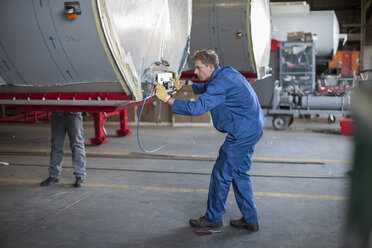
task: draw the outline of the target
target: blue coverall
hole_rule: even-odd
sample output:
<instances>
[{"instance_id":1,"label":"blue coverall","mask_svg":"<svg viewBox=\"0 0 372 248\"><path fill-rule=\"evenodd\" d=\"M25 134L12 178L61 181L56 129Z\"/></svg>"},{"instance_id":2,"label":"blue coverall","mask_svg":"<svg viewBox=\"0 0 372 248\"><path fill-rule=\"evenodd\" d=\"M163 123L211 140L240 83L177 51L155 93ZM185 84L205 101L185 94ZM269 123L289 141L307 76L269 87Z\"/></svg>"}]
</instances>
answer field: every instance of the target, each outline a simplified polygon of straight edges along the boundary
<instances>
[{"instance_id":1,"label":"blue coverall","mask_svg":"<svg viewBox=\"0 0 372 248\"><path fill-rule=\"evenodd\" d=\"M246 222L251 223L258 223L258 218L249 174L247 172L249 171L255 146L262 136L265 119L256 95L253 89L244 77L237 71L231 67L217 67L213 73L210 81L204 84L193 84L192 87L195 94L201 94L197 101L189 101L175 100L172 107L173 113L178 114L196 116L201 115L210 110L214 127L221 132L227 133L226 139L220 149L219 154L214 166L211 177L209 190L207 210L205 216L206 219L213 222L218 222L222 221L222 217L226 210L225 205L231 183L233 184L233 188L237 204Z\"/></svg>"},{"instance_id":2,"label":"blue coverall","mask_svg":"<svg viewBox=\"0 0 372 248\"><path fill-rule=\"evenodd\" d=\"M70 147L72 154L72 162L74 169L74 174L76 178L80 178L85 179L86 175L86 160L83 129L82 114L81 112L53 112L51 116L51 130L52 134L51 143L51 154L49 171L49 175L51 178L58 179L62 171L62 164L64 159L64 155L65 137L67 132L70 142Z\"/></svg>"}]
</instances>

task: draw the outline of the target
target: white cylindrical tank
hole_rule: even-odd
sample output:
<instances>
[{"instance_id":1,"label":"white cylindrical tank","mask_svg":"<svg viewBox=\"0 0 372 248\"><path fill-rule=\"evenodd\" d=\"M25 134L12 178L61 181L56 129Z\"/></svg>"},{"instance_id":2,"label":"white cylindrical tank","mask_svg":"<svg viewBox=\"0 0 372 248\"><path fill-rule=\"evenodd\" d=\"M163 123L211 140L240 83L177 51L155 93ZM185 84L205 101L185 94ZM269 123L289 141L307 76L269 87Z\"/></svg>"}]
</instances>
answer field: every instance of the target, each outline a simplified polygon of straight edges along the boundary
<instances>
[{"instance_id":1,"label":"white cylindrical tank","mask_svg":"<svg viewBox=\"0 0 372 248\"><path fill-rule=\"evenodd\" d=\"M191 36L190 56L197 50L212 49L218 53L221 66L232 66L236 69L242 72L251 72L256 74L258 79L263 77L269 72L270 43L271 42L270 33L270 23L269 0L249 0L245 1L239 0L230 0L226 1L216 0L193 0L193 16ZM189 58L188 68L193 69L193 63Z\"/></svg>"},{"instance_id":2,"label":"white cylindrical tank","mask_svg":"<svg viewBox=\"0 0 372 248\"><path fill-rule=\"evenodd\" d=\"M180 73L186 61L191 29L191 18L192 0L158 0L154 1L140 0L98 0L62 1L31 0L27 1L19 0L2 0L0 4L0 72L0 93L16 86L18 92L27 92L28 88L43 87L43 90L52 91L54 86L75 86L74 91L86 90L97 91L108 91L117 84L121 90L132 96L135 101L143 98L144 84L148 79L148 70L156 62L163 62L164 67ZM73 19L68 19L70 11L76 13Z\"/></svg>"},{"instance_id":3,"label":"white cylindrical tank","mask_svg":"<svg viewBox=\"0 0 372 248\"><path fill-rule=\"evenodd\" d=\"M317 56L328 57L334 56L338 48L339 38L339 24L336 15L334 11L310 11L309 5L304 2L295 2L293 3L289 2L287 3L270 3L270 8L272 24L272 38L281 41L286 41L288 32L300 32L316 34L317 38L315 41Z\"/></svg>"}]
</instances>

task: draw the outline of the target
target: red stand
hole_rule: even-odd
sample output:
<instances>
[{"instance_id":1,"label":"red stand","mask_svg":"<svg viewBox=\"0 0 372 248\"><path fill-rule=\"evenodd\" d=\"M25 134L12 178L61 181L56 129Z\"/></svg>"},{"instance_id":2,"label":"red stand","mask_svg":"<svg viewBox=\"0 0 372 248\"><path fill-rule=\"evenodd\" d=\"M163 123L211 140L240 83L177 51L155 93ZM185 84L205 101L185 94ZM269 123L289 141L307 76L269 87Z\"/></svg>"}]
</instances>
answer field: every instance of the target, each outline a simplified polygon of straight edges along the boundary
<instances>
[{"instance_id":1,"label":"red stand","mask_svg":"<svg viewBox=\"0 0 372 248\"><path fill-rule=\"evenodd\" d=\"M103 126L106 121L108 117L120 114L120 129L116 131L116 135L120 137L123 137L128 135L132 133L132 131L127 128L127 109L123 109L123 110L108 113L104 112L96 112L90 113L94 116L95 137L90 139L90 143L93 145L97 146L105 143L109 140L104 136Z\"/></svg>"},{"instance_id":2,"label":"red stand","mask_svg":"<svg viewBox=\"0 0 372 248\"><path fill-rule=\"evenodd\" d=\"M95 137L94 138L90 138L90 143L95 146L97 146L105 143L109 140L103 135L103 125L106 120L104 120L104 117L103 112L97 112L92 114L94 118Z\"/></svg>"},{"instance_id":3,"label":"red stand","mask_svg":"<svg viewBox=\"0 0 372 248\"><path fill-rule=\"evenodd\" d=\"M132 131L127 128L127 119L128 121L127 113L127 109L126 109L119 111L120 113L120 129L116 131L117 136L122 137L126 136L132 133Z\"/></svg>"}]
</instances>

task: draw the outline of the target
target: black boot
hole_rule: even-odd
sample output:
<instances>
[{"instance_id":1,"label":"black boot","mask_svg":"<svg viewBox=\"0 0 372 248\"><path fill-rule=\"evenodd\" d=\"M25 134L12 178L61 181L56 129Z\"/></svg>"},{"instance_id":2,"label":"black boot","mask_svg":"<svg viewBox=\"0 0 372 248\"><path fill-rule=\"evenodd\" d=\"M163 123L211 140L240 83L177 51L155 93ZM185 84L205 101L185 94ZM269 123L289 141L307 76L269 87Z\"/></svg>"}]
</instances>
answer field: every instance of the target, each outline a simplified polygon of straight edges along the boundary
<instances>
[{"instance_id":1,"label":"black boot","mask_svg":"<svg viewBox=\"0 0 372 248\"><path fill-rule=\"evenodd\" d=\"M85 184L85 179L81 178L77 177L79 178L76 178L76 180L74 184L74 187L83 187Z\"/></svg>"},{"instance_id":2,"label":"black boot","mask_svg":"<svg viewBox=\"0 0 372 248\"><path fill-rule=\"evenodd\" d=\"M40 186L49 186L55 184L59 182L59 179L58 178L56 179L49 177L47 179L41 182Z\"/></svg>"},{"instance_id":3,"label":"black boot","mask_svg":"<svg viewBox=\"0 0 372 248\"><path fill-rule=\"evenodd\" d=\"M230 221L230 225L234 227L240 228L244 228L252 232L256 232L259 231L259 227L258 223L249 223L245 222L244 218L242 217L241 219L231 220Z\"/></svg>"},{"instance_id":4,"label":"black boot","mask_svg":"<svg viewBox=\"0 0 372 248\"><path fill-rule=\"evenodd\" d=\"M219 228L223 226L222 220L221 222L212 222L205 219L204 216L197 219L190 219L189 222L192 227L197 228Z\"/></svg>"}]
</instances>

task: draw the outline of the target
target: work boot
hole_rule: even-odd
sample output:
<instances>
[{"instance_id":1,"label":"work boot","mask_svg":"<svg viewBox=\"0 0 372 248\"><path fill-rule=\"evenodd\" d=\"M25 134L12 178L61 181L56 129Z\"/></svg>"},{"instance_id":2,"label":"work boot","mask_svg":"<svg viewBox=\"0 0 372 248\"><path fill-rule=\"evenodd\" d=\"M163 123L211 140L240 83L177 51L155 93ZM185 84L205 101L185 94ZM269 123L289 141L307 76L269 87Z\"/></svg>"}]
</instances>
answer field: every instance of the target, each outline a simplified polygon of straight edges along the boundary
<instances>
[{"instance_id":1,"label":"work boot","mask_svg":"<svg viewBox=\"0 0 372 248\"><path fill-rule=\"evenodd\" d=\"M204 218L204 216L203 216L197 219L190 219L189 222L192 227L197 228L219 228L223 226L222 220L221 222L212 222Z\"/></svg>"},{"instance_id":2,"label":"work boot","mask_svg":"<svg viewBox=\"0 0 372 248\"><path fill-rule=\"evenodd\" d=\"M230 221L230 225L234 227L240 228L244 228L252 232L256 232L259 231L259 227L258 223L249 223L245 222L244 218L242 217L241 219L231 220Z\"/></svg>"},{"instance_id":3,"label":"work boot","mask_svg":"<svg viewBox=\"0 0 372 248\"><path fill-rule=\"evenodd\" d=\"M59 181L58 177L57 179L49 177L47 179L41 182L40 186L49 186L55 184L59 182Z\"/></svg>"},{"instance_id":4,"label":"work boot","mask_svg":"<svg viewBox=\"0 0 372 248\"><path fill-rule=\"evenodd\" d=\"M74 187L83 187L85 184L85 180L82 178L77 177L75 183L74 182Z\"/></svg>"}]
</instances>

